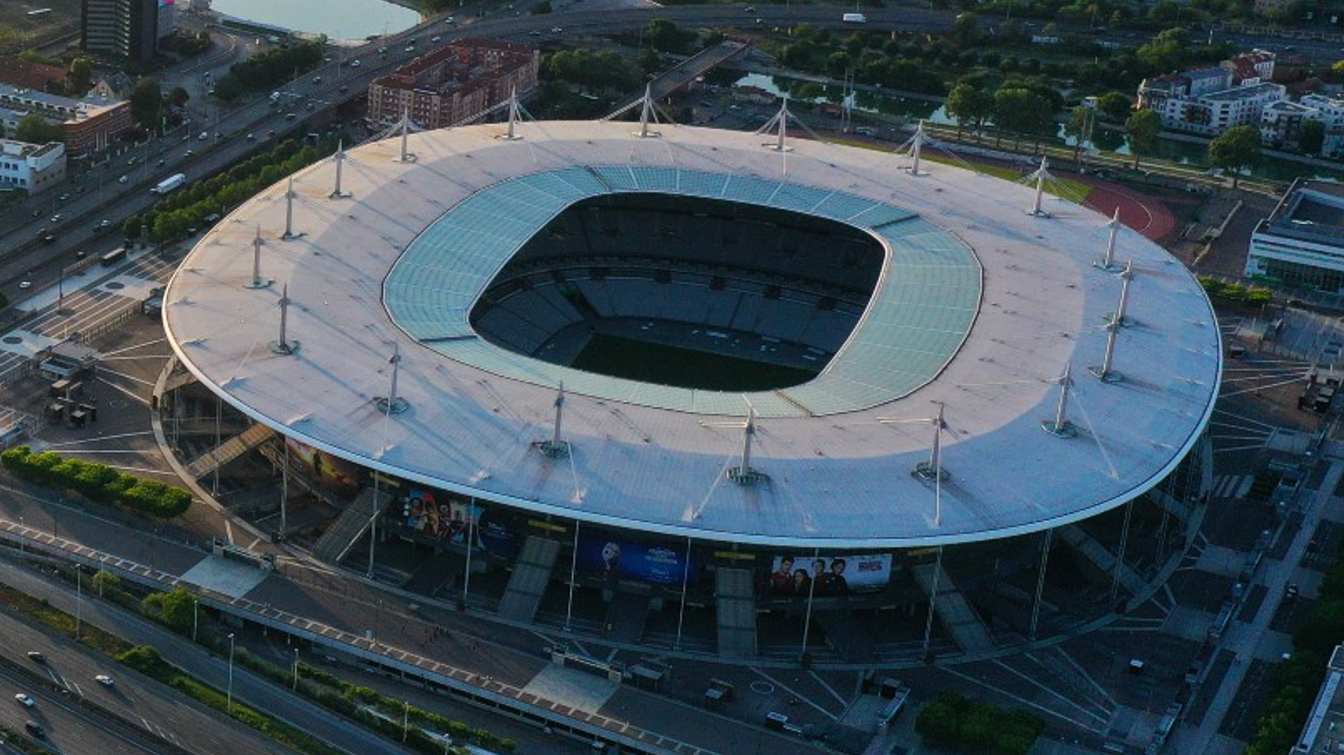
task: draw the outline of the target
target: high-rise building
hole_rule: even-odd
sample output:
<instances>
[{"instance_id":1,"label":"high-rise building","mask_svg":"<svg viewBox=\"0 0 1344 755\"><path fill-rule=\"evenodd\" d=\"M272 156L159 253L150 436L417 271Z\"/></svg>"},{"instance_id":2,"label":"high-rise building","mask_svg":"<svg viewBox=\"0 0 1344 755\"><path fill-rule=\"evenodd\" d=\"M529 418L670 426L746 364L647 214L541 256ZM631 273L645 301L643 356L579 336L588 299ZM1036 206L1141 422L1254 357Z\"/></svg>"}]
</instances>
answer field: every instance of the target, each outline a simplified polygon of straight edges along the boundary
<instances>
[{"instance_id":1,"label":"high-rise building","mask_svg":"<svg viewBox=\"0 0 1344 755\"><path fill-rule=\"evenodd\" d=\"M87 52L132 63L149 63L157 51L159 0L82 0L81 17L81 48Z\"/></svg>"}]
</instances>

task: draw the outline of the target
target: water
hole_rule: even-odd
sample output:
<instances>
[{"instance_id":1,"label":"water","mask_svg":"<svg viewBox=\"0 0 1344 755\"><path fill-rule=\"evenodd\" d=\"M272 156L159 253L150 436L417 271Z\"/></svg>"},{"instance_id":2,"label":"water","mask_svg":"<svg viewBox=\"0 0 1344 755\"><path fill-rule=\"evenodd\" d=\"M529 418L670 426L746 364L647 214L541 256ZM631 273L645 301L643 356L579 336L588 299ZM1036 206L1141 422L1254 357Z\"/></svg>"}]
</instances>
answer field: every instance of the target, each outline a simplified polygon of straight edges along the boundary
<instances>
[{"instance_id":1,"label":"water","mask_svg":"<svg viewBox=\"0 0 1344 755\"><path fill-rule=\"evenodd\" d=\"M937 102L856 90L856 110L899 118L909 121L923 119L934 124L954 126L956 122L947 116L944 108ZM785 77L775 77L759 74L746 74L733 85L738 86L756 86L778 96L788 89L795 100L815 104L826 102L839 103L844 95L841 87L820 85ZM1263 157L1252 169L1243 172L1244 176L1282 181L1288 181L1301 175L1344 180L1344 165L1337 171L1287 160ZM1196 168L1209 168L1205 146L1201 144L1160 138L1156 153L1152 157ZM1132 156L1123 134L1118 130L1099 128L1094 131L1092 140L1084 144L1085 151L1090 154L1101 152L1124 156ZM1055 140L1058 145L1073 146L1074 140L1064 134L1064 127L1061 123Z\"/></svg>"},{"instance_id":2,"label":"water","mask_svg":"<svg viewBox=\"0 0 1344 755\"><path fill-rule=\"evenodd\" d=\"M212 0L211 8L224 14L247 20L279 26L294 31L324 34L333 39L362 39L374 35L399 32L420 22L419 12L382 0Z\"/></svg>"}]
</instances>

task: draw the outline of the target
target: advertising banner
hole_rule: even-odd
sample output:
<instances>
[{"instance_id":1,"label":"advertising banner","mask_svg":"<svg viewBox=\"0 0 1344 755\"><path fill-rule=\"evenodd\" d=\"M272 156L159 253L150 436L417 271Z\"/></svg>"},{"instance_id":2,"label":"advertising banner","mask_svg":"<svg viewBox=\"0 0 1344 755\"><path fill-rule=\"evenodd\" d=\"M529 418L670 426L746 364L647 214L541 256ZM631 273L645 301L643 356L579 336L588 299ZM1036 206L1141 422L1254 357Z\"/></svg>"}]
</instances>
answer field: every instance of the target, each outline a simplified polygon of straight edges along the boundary
<instances>
[{"instance_id":1,"label":"advertising banner","mask_svg":"<svg viewBox=\"0 0 1344 755\"><path fill-rule=\"evenodd\" d=\"M307 466L315 479L326 489L348 492L358 489L363 475L359 466L290 438L285 441L293 458L297 459Z\"/></svg>"},{"instance_id":2,"label":"advertising banner","mask_svg":"<svg viewBox=\"0 0 1344 755\"><path fill-rule=\"evenodd\" d=\"M891 554L821 556L814 559L809 556L777 555L773 559L768 588L771 597L806 597L810 592L816 597L835 597L858 593L879 591L885 588L891 577Z\"/></svg>"},{"instance_id":3,"label":"advertising banner","mask_svg":"<svg viewBox=\"0 0 1344 755\"><path fill-rule=\"evenodd\" d=\"M404 526L424 536L457 544L465 544L469 522L473 522L480 516L480 507L472 504L467 500L423 488L409 488L406 496L391 503L394 513L399 513L403 518Z\"/></svg>"},{"instance_id":4,"label":"advertising banner","mask_svg":"<svg viewBox=\"0 0 1344 755\"><path fill-rule=\"evenodd\" d=\"M607 537L601 533L590 534L580 530L577 560L577 569L586 573L632 579L656 584L680 586L686 571L687 556L685 544L633 542ZM692 563L690 567L690 577L694 579L696 566Z\"/></svg>"}]
</instances>

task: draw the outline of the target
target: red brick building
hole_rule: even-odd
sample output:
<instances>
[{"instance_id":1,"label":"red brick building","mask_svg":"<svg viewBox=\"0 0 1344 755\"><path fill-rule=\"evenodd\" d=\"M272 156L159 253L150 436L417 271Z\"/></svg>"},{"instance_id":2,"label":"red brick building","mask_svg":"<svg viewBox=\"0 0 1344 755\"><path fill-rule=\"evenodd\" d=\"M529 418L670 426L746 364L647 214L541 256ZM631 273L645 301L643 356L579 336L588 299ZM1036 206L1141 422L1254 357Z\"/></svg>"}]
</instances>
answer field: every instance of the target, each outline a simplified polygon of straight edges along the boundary
<instances>
[{"instance_id":1,"label":"red brick building","mask_svg":"<svg viewBox=\"0 0 1344 755\"><path fill-rule=\"evenodd\" d=\"M412 121L422 127L432 129L459 124L508 99L511 90L515 88L520 95L536 87L540 61L540 52L525 45L496 40L468 39L450 44L418 58L393 73L374 80L368 90L368 122L372 125L389 125L399 121L405 108L409 107Z\"/></svg>"},{"instance_id":2,"label":"red brick building","mask_svg":"<svg viewBox=\"0 0 1344 755\"><path fill-rule=\"evenodd\" d=\"M16 87L52 93L62 93L66 72L62 67L30 62L12 56L2 56L0 60L0 82Z\"/></svg>"},{"instance_id":3,"label":"red brick building","mask_svg":"<svg viewBox=\"0 0 1344 755\"><path fill-rule=\"evenodd\" d=\"M65 134L64 139L67 155L76 157L106 149L112 142L133 125L130 104L128 100L112 100L92 95L76 99L0 83L0 121L11 134L20 120L29 114L37 114L49 123L61 126Z\"/></svg>"}]
</instances>

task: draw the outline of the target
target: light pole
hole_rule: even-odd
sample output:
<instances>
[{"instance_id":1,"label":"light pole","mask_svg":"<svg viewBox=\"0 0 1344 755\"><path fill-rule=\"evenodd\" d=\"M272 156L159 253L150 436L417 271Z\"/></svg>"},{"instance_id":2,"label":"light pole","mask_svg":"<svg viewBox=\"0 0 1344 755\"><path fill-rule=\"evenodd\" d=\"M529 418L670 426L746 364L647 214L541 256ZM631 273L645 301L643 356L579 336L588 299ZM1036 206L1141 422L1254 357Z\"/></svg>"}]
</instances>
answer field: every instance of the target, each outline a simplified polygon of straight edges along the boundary
<instances>
[{"instance_id":1,"label":"light pole","mask_svg":"<svg viewBox=\"0 0 1344 755\"><path fill-rule=\"evenodd\" d=\"M293 687L293 691L297 691L297 686L299 678L299 648L295 646L294 651L294 662Z\"/></svg>"},{"instance_id":2,"label":"light pole","mask_svg":"<svg viewBox=\"0 0 1344 755\"><path fill-rule=\"evenodd\" d=\"M198 621L199 611L199 598L193 598L193 616L192 639L194 644L197 640Z\"/></svg>"},{"instance_id":3,"label":"light pole","mask_svg":"<svg viewBox=\"0 0 1344 755\"><path fill-rule=\"evenodd\" d=\"M232 700L233 661L234 657L234 643L235 637L234 633L228 633L229 647L228 675L226 701L227 712L231 714Z\"/></svg>"},{"instance_id":4,"label":"light pole","mask_svg":"<svg viewBox=\"0 0 1344 755\"><path fill-rule=\"evenodd\" d=\"M82 567L77 563L75 568L77 579L77 610L75 634L75 639L78 641L82 622Z\"/></svg>"}]
</instances>

